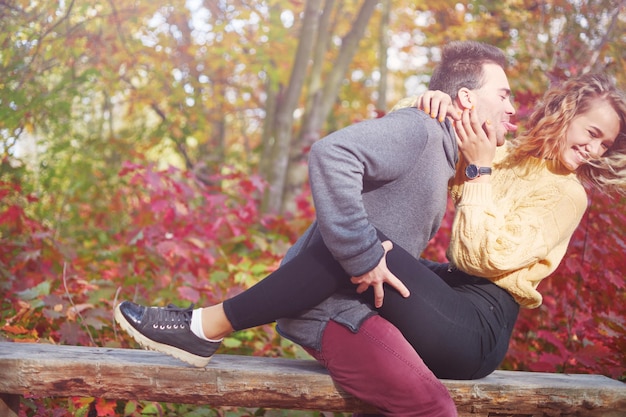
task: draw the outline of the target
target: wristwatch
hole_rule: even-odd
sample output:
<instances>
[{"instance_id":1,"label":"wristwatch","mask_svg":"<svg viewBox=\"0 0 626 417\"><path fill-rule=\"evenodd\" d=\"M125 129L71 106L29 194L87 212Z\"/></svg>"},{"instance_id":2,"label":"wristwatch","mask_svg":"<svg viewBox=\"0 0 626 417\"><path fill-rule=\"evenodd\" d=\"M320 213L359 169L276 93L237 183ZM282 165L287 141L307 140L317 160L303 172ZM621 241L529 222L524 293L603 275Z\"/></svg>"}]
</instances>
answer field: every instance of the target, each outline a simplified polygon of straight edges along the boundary
<instances>
[{"instance_id":1,"label":"wristwatch","mask_svg":"<svg viewBox=\"0 0 626 417\"><path fill-rule=\"evenodd\" d=\"M489 175L493 172L492 171L491 167L478 167L478 166L474 164L470 164L466 167L465 172L465 174L468 179L472 180L482 175Z\"/></svg>"}]
</instances>

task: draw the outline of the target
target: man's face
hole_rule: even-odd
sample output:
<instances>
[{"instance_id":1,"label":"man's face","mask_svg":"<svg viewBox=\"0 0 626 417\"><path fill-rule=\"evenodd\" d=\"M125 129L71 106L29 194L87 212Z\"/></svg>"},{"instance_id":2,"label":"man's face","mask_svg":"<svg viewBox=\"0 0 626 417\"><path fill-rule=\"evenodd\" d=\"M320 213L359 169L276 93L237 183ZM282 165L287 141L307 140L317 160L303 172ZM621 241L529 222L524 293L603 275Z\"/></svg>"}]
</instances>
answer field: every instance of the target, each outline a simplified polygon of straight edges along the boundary
<instances>
[{"instance_id":1,"label":"man's face","mask_svg":"<svg viewBox=\"0 0 626 417\"><path fill-rule=\"evenodd\" d=\"M478 112L479 120L483 123L488 120L496 126L497 144L499 146L503 145L505 141L505 135L510 131L515 131L518 127L511 123L510 119L515 113L515 109L511 102L511 91L507 77L502 67L496 64L483 64L484 79L487 80L481 88L473 90L477 97L478 101L476 108Z\"/></svg>"}]
</instances>

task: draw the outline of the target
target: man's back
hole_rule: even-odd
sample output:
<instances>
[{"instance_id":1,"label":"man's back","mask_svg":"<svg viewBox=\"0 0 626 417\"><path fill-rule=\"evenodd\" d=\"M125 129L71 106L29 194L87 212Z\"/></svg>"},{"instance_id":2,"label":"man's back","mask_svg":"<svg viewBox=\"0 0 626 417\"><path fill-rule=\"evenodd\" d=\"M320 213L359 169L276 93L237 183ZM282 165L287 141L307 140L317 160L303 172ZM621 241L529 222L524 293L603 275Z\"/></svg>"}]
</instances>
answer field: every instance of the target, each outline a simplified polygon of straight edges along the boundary
<instances>
[{"instance_id":1,"label":"man's back","mask_svg":"<svg viewBox=\"0 0 626 417\"><path fill-rule=\"evenodd\" d=\"M284 262L288 261L302 249L324 238L325 244L348 273L355 276L372 269L379 261L382 249L376 228L415 257L419 256L432 236L436 233L447 207L447 183L454 174L457 160L457 142L449 122L441 123L415 108L406 108L390 113L383 118L359 123L330 135L313 146L310 158L310 178L318 219L286 254ZM321 331L331 317L355 329L364 318L372 314L371 308L356 297L355 289L351 294L336 294L313 309L305 311L299 317L277 320L280 334L305 346L318 348ZM355 187L356 180L362 184Z\"/></svg>"}]
</instances>

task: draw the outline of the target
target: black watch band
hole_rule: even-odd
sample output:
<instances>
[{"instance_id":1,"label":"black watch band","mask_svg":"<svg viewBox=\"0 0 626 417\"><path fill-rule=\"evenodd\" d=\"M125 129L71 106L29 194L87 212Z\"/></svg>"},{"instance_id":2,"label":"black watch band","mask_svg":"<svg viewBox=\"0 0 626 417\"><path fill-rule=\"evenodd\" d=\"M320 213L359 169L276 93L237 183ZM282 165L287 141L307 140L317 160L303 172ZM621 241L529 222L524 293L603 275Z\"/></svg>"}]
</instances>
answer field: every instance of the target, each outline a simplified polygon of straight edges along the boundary
<instances>
[{"instance_id":1,"label":"black watch band","mask_svg":"<svg viewBox=\"0 0 626 417\"><path fill-rule=\"evenodd\" d=\"M474 164L470 164L466 167L465 172L465 174L467 178L471 180L477 178L482 175L489 175L493 172L492 171L491 167L478 167L478 166Z\"/></svg>"}]
</instances>

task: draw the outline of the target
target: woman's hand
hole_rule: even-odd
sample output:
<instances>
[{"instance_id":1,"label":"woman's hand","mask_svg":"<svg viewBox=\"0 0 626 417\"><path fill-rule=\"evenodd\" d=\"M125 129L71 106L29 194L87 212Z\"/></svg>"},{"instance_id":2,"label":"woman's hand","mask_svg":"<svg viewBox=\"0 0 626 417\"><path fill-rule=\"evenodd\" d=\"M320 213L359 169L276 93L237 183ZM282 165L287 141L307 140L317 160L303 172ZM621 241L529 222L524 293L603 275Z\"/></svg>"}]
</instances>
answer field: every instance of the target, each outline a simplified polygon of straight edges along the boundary
<instances>
[{"instance_id":1,"label":"woman's hand","mask_svg":"<svg viewBox=\"0 0 626 417\"><path fill-rule=\"evenodd\" d=\"M483 125L479 122L476 109L471 110L465 109L460 119L454 123L455 130L457 134L457 139L459 150L463 155L466 161L482 167L491 167L496 152L497 142L495 128L488 119Z\"/></svg>"},{"instance_id":2,"label":"woman's hand","mask_svg":"<svg viewBox=\"0 0 626 417\"><path fill-rule=\"evenodd\" d=\"M410 292L402 282L392 273L388 269L386 262L387 253L394 247L391 241L384 241L382 244L384 250L384 254L376 268L365 274L358 277L351 277L351 283L358 285L356 291L360 294L364 292L371 286L374 292L374 303L376 308L380 308L383 304L384 294L383 284L386 283L397 290L405 298L409 296Z\"/></svg>"},{"instance_id":3,"label":"woman's hand","mask_svg":"<svg viewBox=\"0 0 626 417\"><path fill-rule=\"evenodd\" d=\"M416 99L413 105L414 106L428 114L433 118L437 118L441 122L448 116L455 120L460 120L460 113L454 108L451 97L447 94L438 90L433 91L429 90Z\"/></svg>"}]
</instances>

